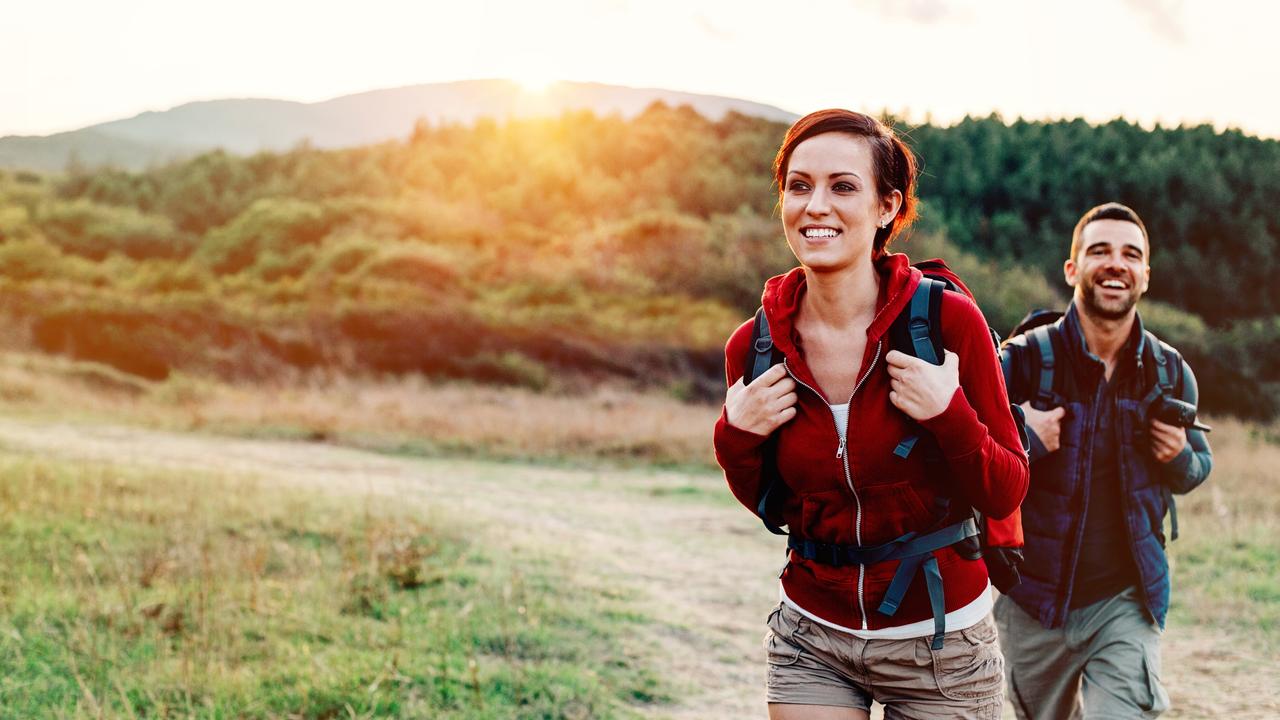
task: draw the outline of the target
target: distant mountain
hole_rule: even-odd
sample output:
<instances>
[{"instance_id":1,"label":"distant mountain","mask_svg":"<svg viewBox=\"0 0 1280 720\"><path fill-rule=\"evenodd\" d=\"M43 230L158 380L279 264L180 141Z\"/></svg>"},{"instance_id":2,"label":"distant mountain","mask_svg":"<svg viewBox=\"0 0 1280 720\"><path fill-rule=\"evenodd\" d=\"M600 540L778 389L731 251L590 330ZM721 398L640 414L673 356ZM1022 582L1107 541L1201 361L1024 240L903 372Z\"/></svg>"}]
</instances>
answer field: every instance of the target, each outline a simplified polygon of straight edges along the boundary
<instances>
[{"instance_id":1,"label":"distant mountain","mask_svg":"<svg viewBox=\"0 0 1280 720\"><path fill-rule=\"evenodd\" d=\"M715 120L731 111L790 123L798 116L772 106L732 98L655 89L568 82L557 83L541 92L529 92L508 80L474 80L370 91L311 104L269 99L231 99L193 102L160 112L152 112L47 136L7 136L0 139L0 167L58 171L73 162L89 167L105 165L137 169L218 148L237 154L286 150L305 140L317 147L330 148L357 146L407 137L419 119L468 123L485 116L499 119L562 114L573 109L633 117L654 101L689 106Z\"/></svg>"}]
</instances>

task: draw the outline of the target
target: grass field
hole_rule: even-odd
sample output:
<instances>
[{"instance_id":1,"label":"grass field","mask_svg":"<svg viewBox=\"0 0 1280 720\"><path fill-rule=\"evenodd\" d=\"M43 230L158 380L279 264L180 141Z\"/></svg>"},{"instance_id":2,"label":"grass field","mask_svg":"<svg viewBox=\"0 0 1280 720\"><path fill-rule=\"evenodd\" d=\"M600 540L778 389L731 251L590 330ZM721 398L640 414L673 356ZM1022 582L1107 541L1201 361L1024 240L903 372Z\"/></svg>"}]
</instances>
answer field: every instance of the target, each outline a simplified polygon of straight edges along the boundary
<instances>
[{"instance_id":1,"label":"grass field","mask_svg":"<svg viewBox=\"0 0 1280 720\"><path fill-rule=\"evenodd\" d=\"M710 462L708 435L717 409L619 389L545 394L403 380L310 380L273 388L234 386L182 377L147 384L94 365L19 354L0 355L0 599L0 717L132 718L151 717L731 718L762 715L761 621L774 599L779 547L729 496ZM1274 429L1212 419L1216 469L1207 485L1179 501L1181 539L1171 545L1175 597L1165 647L1165 677L1177 717L1280 717L1280 449Z\"/></svg>"},{"instance_id":2,"label":"grass field","mask_svg":"<svg viewBox=\"0 0 1280 720\"><path fill-rule=\"evenodd\" d=\"M402 509L392 499L368 496L360 500L270 487L251 479L196 470L142 470L70 461L44 460L6 451L0 454L0 590L0 715L7 717L465 717L470 718L627 716L629 707L661 701L659 680L617 649L619 634L643 620L621 595L589 592L572 584L556 558L532 557L470 541L465 527Z\"/></svg>"}]
</instances>

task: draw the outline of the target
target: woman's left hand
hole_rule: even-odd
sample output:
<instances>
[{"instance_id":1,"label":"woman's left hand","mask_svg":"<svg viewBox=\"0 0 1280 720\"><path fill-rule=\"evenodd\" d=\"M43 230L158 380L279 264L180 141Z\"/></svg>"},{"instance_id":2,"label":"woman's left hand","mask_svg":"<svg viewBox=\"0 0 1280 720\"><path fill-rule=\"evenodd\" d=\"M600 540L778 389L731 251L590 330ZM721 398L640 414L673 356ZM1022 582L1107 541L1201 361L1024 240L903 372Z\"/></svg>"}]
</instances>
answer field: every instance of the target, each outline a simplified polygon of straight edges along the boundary
<instances>
[{"instance_id":1,"label":"woman's left hand","mask_svg":"<svg viewBox=\"0 0 1280 720\"><path fill-rule=\"evenodd\" d=\"M890 402L915 421L924 421L939 415L946 409L959 386L958 373L958 355L944 349L943 365L936 365L895 350L886 355L891 382Z\"/></svg>"}]
</instances>

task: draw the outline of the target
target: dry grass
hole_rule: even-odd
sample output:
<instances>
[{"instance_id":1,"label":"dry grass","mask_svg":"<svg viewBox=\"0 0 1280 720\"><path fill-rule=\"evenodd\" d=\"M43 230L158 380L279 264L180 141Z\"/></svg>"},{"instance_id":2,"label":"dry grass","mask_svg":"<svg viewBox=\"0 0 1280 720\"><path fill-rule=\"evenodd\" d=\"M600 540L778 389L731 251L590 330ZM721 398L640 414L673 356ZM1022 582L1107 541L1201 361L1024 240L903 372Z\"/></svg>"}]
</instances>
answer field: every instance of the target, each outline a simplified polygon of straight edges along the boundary
<instances>
[{"instance_id":1,"label":"dry grass","mask_svg":"<svg viewBox=\"0 0 1280 720\"><path fill-rule=\"evenodd\" d=\"M0 354L0 413L120 421L149 427L253 437L292 438L328 442L387 452L462 455L517 459L632 462L673 466L711 466L710 429L718 409L685 402L658 392L639 393L618 387L540 393L525 389L436 382L419 377L380 379L316 376L276 385L235 385L176 374L162 383L139 380L97 364L19 353Z\"/></svg>"}]
</instances>

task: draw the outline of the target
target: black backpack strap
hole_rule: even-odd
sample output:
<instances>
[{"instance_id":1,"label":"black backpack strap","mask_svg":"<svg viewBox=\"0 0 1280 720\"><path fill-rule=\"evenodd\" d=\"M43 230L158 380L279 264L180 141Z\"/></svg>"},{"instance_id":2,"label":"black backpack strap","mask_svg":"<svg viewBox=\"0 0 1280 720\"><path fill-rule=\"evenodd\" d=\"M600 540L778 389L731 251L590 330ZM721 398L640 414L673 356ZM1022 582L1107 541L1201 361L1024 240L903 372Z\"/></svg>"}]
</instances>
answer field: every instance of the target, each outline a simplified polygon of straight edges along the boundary
<instances>
[{"instance_id":1,"label":"black backpack strap","mask_svg":"<svg viewBox=\"0 0 1280 720\"><path fill-rule=\"evenodd\" d=\"M1180 377L1182 362L1180 356L1165 345L1150 331L1144 330L1142 358L1144 365L1153 366L1154 376L1152 385L1140 403L1140 415L1144 426L1147 421L1150 409L1162 396L1175 397L1175 389ZM1168 485L1162 484L1162 491L1170 517L1170 541L1177 541L1179 534L1176 503L1171 489Z\"/></svg>"},{"instance_id":2,"label":"black backpack strap","mask_svg":"<svg viewBox=\"0 0 1280 720\"><path fill-rule=\"evenodd\" d=\"M940 365L942 361L935 349L940 338L938 318L942 294L945 289L945 283L924 276L914 292L909 305L908 327L914 356L935 365Z\"/></svg>"},{"instance_id":3,"label":"black backpack strap","mask_svg":"<svg viewBox=\"0 0 1280 720\"><path fill-rule=\"evenodd\" d=\"M944 282L928 277L923 277L914 292L907 308L906 328L910 347L903 350L914 356L935 365L941 365L941 323L939 319L942 297L946 287ZM906 460L919 440L919 432L908 434L896 447L893 455Z\"/></svg>"},{"instance_id":4,"label":"black backpack strap","mask_svg":"<svg viewBox=\"0 0 1280 720\"><path fill-rule=\"evenodd\" d=\"M778 362L767 319L763 307L757 310L754 321L751 342L748 350L743 379L744 385L749 384Z\"/></svg>"},{"instance_id":5,"label":"black backpack strap","mask_svg":"<svg viewBox=\"0 0 1280 720\"><path fill-rule=\"evenodd\" d=\"M776 455L776 445L771 437L767 442L764 452L761 481L764 488L756 509L756 513L766 528L773 534L784 536L790 534L769 519L770 514L774 507L784 499L789 490L781 479L777 470Z\"/></svg>"},{"instance_id":6,"label":"black backpack strap","mask_svg":"<svg viewBox=\"0 0 1280 720\"><path fill-rule=\"evenodd\" d=\"M1164 393L1174 397L1176 387L1180 379L1181 365L1181 359L1177 353L1163 343L1153 333L1144 330L1144 356L1149 352L1151 358L1154 362L1156 374L1156 386Z\"/></svg>"},{"instance_id":7,"label":"black backpack strap","mask_svg":"<svg viewBox=\"0 0 1280 720\"><path fill-rule=\"evenodd\" d=\"M1040 326L1027 331L1028 347L1032 349L1038 370L1036 385L1031 404L1038 409L1049 409L1059 404L1057 395L1054 391L1056 360L1050 326Z\"/></svg>"},{"instance_id":8,"label":"black backpack strap","mask_svg":"<svg viewBox=\"0 0 1280 720\"><path fill-rule=\"evenodd\" d=\"M777 445L775 436L769 436L762 447L761 485L763 489L755 511L768 530L775 535L788 535L786 531L769 519L775 508L784 501L789 491L780 476L777 463ZM744 367L743 385L751 382L781 360L780 355L773 344L767 319L762 306L757 312L753 324L752 335Z\"/></svg>"}]
</instances>

